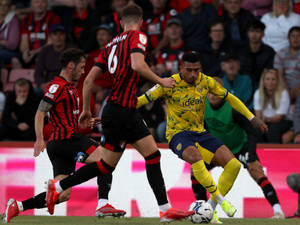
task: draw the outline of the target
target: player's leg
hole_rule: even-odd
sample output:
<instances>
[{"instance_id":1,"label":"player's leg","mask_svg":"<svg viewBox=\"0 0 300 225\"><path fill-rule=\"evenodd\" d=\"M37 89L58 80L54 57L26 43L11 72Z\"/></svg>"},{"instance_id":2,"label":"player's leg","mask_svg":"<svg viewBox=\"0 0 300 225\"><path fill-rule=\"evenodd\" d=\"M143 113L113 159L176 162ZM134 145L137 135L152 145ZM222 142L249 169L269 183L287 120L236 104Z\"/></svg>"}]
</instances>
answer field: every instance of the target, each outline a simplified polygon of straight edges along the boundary
<instances>
[{"instance_id":1,"label":"player's leg","mask_svg":"<svg viewBox=\"0 0 300 225\"><path fill-rule=\"evenodd\" d=\"M119 217L125 215L127 211L116 209L110 204L108 202L108 195L111 188L112 178L112 174L107 174L105 175L97 176L98 192L98 203L96 209L95 215L100 217L111 216ZM89 164L90 163L96 162L101 159L102 147L96 148L100 145L93 140L87 137L82 135L78 135L78 141L75 143L78 149L76 153L76 161Z\"/></svg>"},{"instance_id":2,"label":"player's leg","mask_svg":"<svg viewBox=\"0 0 300 225\"><path fill-rule=\"evenodd\" d=\"M276 192L273 186L269 180L268 179L263 170L263 168L261 164L258 160L253 161L255 162L250 162L248 165L248 171L251 176L257 183L261 188L267 200L273 208L274 214L273 218L284 218L284 214L281 208Z\"/></svg>"},{"instance_id":3,"label":"player's leg","mask_svg":"<svg viewBox=\"0 0 300 225\"><path fill-rule=\"evenodd\" d=\"M212 160L213 165L218 165L224 168L224 169L219 178L218 183L218 190L219 188L221 194L224 196L229 192L233 185L239 172L241 167L241 163L236 159L232 153L225 145L221 145L217 150ZM212 201L217 202L214 198L214 196L212 196Z\"/></svg>"}]
</instances>

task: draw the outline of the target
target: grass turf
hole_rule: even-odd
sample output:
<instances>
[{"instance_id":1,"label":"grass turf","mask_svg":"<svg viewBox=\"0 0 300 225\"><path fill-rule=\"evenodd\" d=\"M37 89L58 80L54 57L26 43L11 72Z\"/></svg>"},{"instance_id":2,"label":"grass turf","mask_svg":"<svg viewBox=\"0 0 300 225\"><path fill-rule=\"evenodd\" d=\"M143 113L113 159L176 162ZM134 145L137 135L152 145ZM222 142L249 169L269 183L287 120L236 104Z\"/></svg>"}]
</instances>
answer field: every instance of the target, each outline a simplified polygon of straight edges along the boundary
<instances>
[{"instance_id":1,"label":"grass turf","mask_svg":"<svg viewBox=\"0 0 300 225\"><path fill-rule=\"evenodd\" d=\"M12 225L86 225L84 224L93 225L139 225L156 225L161 224L158 218L127 218L129 217L121 218L105 218L99 219L95 217L67 217L45 216L19 216L12 219L10 223ZM277 225L300 225L300 219L221 219L224 225ZM173 225L178 225L193 224L188 220L183 220L170 223ZM2 219L0 224L3 224Z\"/></svg>"}]
</instances>

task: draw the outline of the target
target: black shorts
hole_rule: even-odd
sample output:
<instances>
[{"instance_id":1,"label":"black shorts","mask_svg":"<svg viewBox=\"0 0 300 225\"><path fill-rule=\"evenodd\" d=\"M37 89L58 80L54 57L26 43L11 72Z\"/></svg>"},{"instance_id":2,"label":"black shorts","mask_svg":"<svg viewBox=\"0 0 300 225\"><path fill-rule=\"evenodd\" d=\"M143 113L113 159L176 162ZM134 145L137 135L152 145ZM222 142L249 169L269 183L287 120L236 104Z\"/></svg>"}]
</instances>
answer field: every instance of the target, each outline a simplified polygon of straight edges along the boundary
<instances>
[{"instance_id":1,"label":"black shorts","mask_svg":"<svg viewBox=\"0 0 300 225\"><path fill-rule=\"evenodd\" d=\"M136 109L125 108L117 104L112 103L108 102L105 106L103 110L102 119L102 124L103 134L101 138L101 143L105 148L117 152L123 152L127 143L134 143L139 140L146 136L150 135L150 132L146 125L141 116Z\"/></svg>"},{"instance_id":2,"label":"black shorts","mask_svg":"<svg viewBox=\"0 0 300 225\"><path fill-rule=\"evenodd\" d=\"M88 155L95 150L98 146L97 142L85 136L78 134L73 134L70 139L56 140L51 141L47 143L47 151L48 155L53 167L53 173L54 177L58 175L68 175L75 171L76 162L79 155L84 159L80 161L84 162Z\"/></svg>"},{"instance_id":3,"label":"black shorts","mask_svg":"<svg viewBox=\"0 0 300 225\"><path fill-rule=\"evenodd\" d=\"M256 152L256 149L249 149L251 148L248 143L245 143L241 151L233 155L243 164L244 168L248 168L248 164L257 160L259 161L259 159Z\"/></svg>"}]
</instances>

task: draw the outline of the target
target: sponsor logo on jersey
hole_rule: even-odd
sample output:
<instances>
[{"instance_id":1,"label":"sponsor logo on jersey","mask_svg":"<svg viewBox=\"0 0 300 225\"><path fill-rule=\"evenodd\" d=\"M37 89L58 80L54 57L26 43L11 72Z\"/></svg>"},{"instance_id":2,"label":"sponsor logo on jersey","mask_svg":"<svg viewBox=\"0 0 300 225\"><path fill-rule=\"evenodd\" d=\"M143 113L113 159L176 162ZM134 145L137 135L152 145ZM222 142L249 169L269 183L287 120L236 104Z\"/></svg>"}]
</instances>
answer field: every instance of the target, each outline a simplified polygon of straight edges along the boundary
<instances>
[{"instance_id":1,"label":"sponsor logo on jersey","mask_svg":"<svg viewBox=\"0 0 300 225\"><path fill-rule=\"evenodd\" d=\"M46 93L46 95L44 95L52 99L54 98L54 95L49 93Z\"/></svg>"},{"instance_id":2,"label":"sponsor logo on jersey","mask_svg":"<svg viewBox=\"0 0 300 225\"><path fill-rule=\"evenodd\" d=\"M49 93L53 93L52 94L56 92L59 87L59 85L58 84L55 84L51 85L49 89Z\"/></svg>"},{"instance_id":3,"label":"sponsor logo on jersey","mask_svg":"<svg viewBox=\"0 0 300 225\"><path fill-rule=\"evenodd\" d=\"M201 104L202 102L202 98L197 99L193 98L191 98L187 100L182 103L183 108L184 107L187 106L191 106Z\"/></svg>"},{"instance_id":4,"label":"sponsor logo on jersey","mask_svg":"<svg viewBox=\"0 0 300 225\"><path fill-rule=\"evenodd\" d=\"M141 45L143 44L138 43L137 46L144 51L146 51L145 46Z\"/></svg>"},{"instance_id":5,"label":"sponsor logo on jersey","mask_svg":"<svg viewBox=\"0 0 300 225\"><path fill-rule=\"evenodd\" d=\"M79 110L73 110L73 114L79 114Z\"/></svg>"}]
</instances>

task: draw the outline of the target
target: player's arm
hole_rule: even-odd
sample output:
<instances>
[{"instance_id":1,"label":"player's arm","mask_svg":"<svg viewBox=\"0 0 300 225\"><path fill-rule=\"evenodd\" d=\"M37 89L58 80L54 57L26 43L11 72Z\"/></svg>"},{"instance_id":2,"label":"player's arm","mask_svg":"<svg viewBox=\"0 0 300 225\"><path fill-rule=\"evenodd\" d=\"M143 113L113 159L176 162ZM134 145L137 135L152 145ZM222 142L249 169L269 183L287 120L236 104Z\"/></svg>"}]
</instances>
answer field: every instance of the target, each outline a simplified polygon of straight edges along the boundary
<instances>
[{"instance_id":1,"label":"player's arm","mask_svg":"<svg viewBox=\"0 0 300 225\"><path fill-rule=\"evenodd\" d=\"M237 97L230 93L229 92L226 98L225 98L230 105L237 111L240 113L250 121L255 128L259 129L263 132L266 132L267 130L267 126L262 120L257 117L254 116L250 111Z\"/></svg>"},{"instance_id":2,"label":"player's arm","mask_svg":"<svg viewBox=\"0 0 300 225\"><path fill-rule=\"evenodd\" d=\"M173 79L169 78L162 78L157 75L153 72L151 70L147 64L144 59L144 55L140 52L132 52L131 55L131 65L132 69L140 74L147 79L155 83L157 83L164 87L171 88L172 88L175 86L175 82Z\"/></svg>"},{"instance_id":3,"label":"player's arm","mask_svg":"<svg viewBox=\"0 0 300 225\"><path fill-rule=\"evenodd\" d=\"M41 100L35 116L35 127L36 141L34 145L34 156L36 157L41 153L39 152L44 151L45 147L45 143L43 133L44 123L44 119L47 112L51 109L52 105L44 100Z\"/></svg>"},{"instance_id":4,"label":"player's arm","mask_svg":"<svg viewBox=\"0 0 300 225\"><path fill-rule=\"evenodd\" d=\"M163 89L160 85L156 85L150 89L144 94L139 97L138 96L137 108L141 108L140 107L154 101L163 96Z\"/></svg>"}]
</instances>

